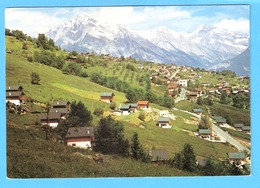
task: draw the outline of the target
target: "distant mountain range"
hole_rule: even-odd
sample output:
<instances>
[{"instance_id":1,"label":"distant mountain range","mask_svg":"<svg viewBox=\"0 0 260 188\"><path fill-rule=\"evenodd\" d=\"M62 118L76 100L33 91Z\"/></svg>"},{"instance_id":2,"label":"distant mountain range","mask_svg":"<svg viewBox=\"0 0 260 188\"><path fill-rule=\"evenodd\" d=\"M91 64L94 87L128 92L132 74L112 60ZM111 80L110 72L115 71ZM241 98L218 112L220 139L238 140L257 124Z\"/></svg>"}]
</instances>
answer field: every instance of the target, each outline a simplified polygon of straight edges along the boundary
<instances>
[{"instance_id":1,"label":"distant mountain range","mask_svg":"<svg viewBox=\"0 0 260 188\"><path fill-rule=\"evenodd\" d=\"M55 28L52 28L45 34L50 38L54 39L55 43L68 51L89 52L94 52L98 54L108 54L119 57L121 56L128 57L130 56L140 60L171 64L182 65L218 70L218 69L229 68L234 66L231 60L242 53L248 48L249 42L249 38L248 34L231 32L214 27L205 26L201 26L191 33L177 32L164 27L160 27L154 30L138 32L130 30L126 27L121 25L114 25L98 21L90 17L83 15L79 16L66 22ZM249 56L243 59L244 70L249 70ZM224 66L229 62L231 66Z\"/></svg>"},{"instance_id":2,"label":"distant mountain range","mask_svg":"<svg viewBox=\"0 0 260 188\"><path fill-rule=\"evenodd\" d=\"M249 64L250 58L250 50L248 47L246 50L237 56L228 60L225 61L219 64L218 64L211 68L213 70L219 70L219 71L228 69L229 70L236 72L237 75L240 76L249 76L250 74L250 62Z\"/></svg>"}]
</instances>

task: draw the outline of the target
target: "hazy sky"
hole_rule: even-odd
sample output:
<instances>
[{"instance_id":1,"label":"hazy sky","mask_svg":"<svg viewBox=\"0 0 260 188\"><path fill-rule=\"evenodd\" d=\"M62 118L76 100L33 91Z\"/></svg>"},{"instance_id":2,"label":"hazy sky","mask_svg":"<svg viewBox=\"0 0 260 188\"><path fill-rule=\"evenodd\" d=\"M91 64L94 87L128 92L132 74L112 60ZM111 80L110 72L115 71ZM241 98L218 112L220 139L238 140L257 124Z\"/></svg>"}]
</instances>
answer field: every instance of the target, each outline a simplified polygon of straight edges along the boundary
<instances>
[{"instance_id":1,"label":"hazy sky","mask_svg":"<svg viewBox=\"0 0 260 188\"><path fill-rule=\"evenodd\" d=\"M232 31L237 31L245 33L249 33L249 6L245 5L221 5L216 6L151 6L107 7L67 7L45 8L6 8L5 13L5 27L9 29L18 29L34 37L35 37L40 33L45 33L52 27L58 26L67 20L76 17L77 15L84 14L88 15L99 21L106 22L110 22L125 25L130 29L139 31L153 29L160 26L164 26L177 31L191 32L201 25L215 26Z\"/></svg>"}]
</instances>

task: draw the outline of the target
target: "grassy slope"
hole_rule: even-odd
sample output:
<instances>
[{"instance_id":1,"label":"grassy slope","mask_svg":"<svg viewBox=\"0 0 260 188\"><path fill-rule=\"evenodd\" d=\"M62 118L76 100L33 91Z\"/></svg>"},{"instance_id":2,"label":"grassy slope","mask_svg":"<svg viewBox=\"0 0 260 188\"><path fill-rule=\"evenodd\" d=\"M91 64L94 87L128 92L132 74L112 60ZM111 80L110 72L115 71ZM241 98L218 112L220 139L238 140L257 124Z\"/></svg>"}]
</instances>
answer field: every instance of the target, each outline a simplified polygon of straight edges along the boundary
<instances>
[{"instance_id":1,"label":"grassy slope","mask_svg":"<svg viewBox=\"0 0 260 188\"><path fill-rule=\"evenodd\" d=\"M15 85L19 84L23 86L25 93L40 101L48 101L52 99L57 99L62 98L71 101L75 100L84 102L88 109L92 111L95 107L108 108L109 105L98 100L99 92L108 91L108 89L104 87L91 82L84 78L80 78L75 76L62 74L59 70L36 63L32 63L22 60L18 57L13 55L7 54L7 85ZM192 137L185 133L179 132L173 129L171 130L159 129L155 126L156 122L154 121L149 124L150 129L141 129L131 124L127 125L125 129L129 139L136 130L140 135L142 142L145 143L145 147L148 148L154 146L157 148L166 148L172 155L176 152L178 152L185 142L193 143L195 150L198 151L198 155L207 156L212 156L214 155L218 158L224 158L227 152L234 150L228 146L220 144L215 144L217 149L215 150L210 150L212 144L200 139ZM30 85L30 79L29 74L34 71L38 72L41 78L40 85ZM112 91L116 93L116 97L117 103L125 101L124 94L116 91ZM178 125L179 127L187 129L187 128L183 122L177 119ZM20 75L18 77L13 75Z\"/></svg>"},{"instance_id":2,"label":"grassy slope","mask_svg":"<svg viewBox=\"0 0 260 188\"><path fill-rule=\"evenodd\" d=\"M27 96L30 96L36 100L44 102L57 99L66 99L70 101L76 100L77 101L81 100L87 107L89 109L93 112L94 108L99 107L106 109L108 109L109 105L98 100L99 92L113 91L116 96L116 104L126 101L124 94L107 88L91 82L86 78L82 78L70 75L63 74L57 69L36 63L31 63L22 58L14 53L11 54L7 54L6 71L7 85L22 85ZM167 149L171 156L171 157L182 149L184 143L190 143L194 148L196 154L202 156L214 158L226 158L226 153L229 152L236 151L228 145L220 144L214 144L191 136L180 130L183 129L194 131L196 130L195 126L187 124L179 117L173 123L173 129L161 129L155 126L156 122L154 121L149 121L145 123L145 129L139 127L139 126L134 125L133 120L136 124L140 123L137 114L127 117L120 117L119 120L123 121L125 125L125 134L128 139L131 139L133 132L137 132L146 150L152 147L159 148L163 148ZM40 85L30 85L30 72L38 72L41 78ZM183 116L187 119L191 119L191 117L179 112L175 112L177 116ZM12 147L10 140L7 147ZM31 122L35 121L35 117L31 118ZM153 107L158 107L158 105L153 105ZM18 124L20 119L19 117L17 122ZM96 116L94 121L97 122ZM161 107L158 109L166 109ZM135 175L138 176L139 172Z\"/></svg>"},{"instance_id":3,"label":"grassy slope","mask_svg":"<svg viewBox=\"0 0 260 188\"><path fill-rule=\"evenodd\" d=\"M7 176L10 178L47 178L51 177L55 178L60 177L127 177L150 176L192 176L197 174L184 172L173 168L162 166L156 166L152 164L141 163L128 158L124 158L116 156L104 156L104 163L97 163L92 160L88 159L88 156L94 156L95 153L91 151L69 147L62 144L44 140L45 133L38 127L26 128L20 124L7 120ZM10 118L21 119L12 114L7 114Z\"/></svg>"},{"instance_id":4,"label":"grassy slope","mask_svg":"<svg viewBox=\"0 0 260 188\"><path fill-rule=\"evenodd\" d=\"M87 79L76 77L78 76L68 75L62 74L61 71L54 68L36 63L32 63L25 60L17 56L11 54L7 54L6 73L7 77L6 82L7 85L22 85L27 96L30 96L34 99L44 102L51 101L59 99L64 99L71 101L75 100L77 101L81 100L92 112L96 107L101 107L107 109L109 105L103 102L99 102L99 94L102 92L106 92L111 91L115 93L115 102L119 104L120 103L126 101L125 95L119 92L99 85L91 82ZM37 72L41 78L40 85L36 85L30 84L30 76L31 72Z\"/></svg>"}]
</instances>

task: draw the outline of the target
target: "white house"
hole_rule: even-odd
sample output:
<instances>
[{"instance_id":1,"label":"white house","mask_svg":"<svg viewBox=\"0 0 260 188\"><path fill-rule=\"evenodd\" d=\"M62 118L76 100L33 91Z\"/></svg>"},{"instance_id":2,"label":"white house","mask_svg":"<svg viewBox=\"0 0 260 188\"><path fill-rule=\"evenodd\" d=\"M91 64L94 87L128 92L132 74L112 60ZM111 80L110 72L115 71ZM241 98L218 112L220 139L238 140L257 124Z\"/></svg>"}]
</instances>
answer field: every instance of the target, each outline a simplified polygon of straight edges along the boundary
<instances>
[{"instance_id":1,"label":"white house","mask_svg":"<svg viewBox=\"0 0 260 188\"><path fill-rule=\"evenodd\" d=\"M189 86L188 85L188 80L186 79L179 79L178 82L179 85L185 87Z\"/></svg>"},{"instance_id":2,"label":"white house","mask_svg":"<svg viewBox=\"0 0 260 188\"><path fill-rule=\"evenodd\" d=\"M68 131L65 138L66 138L66 142L68 146L72 146L87 149L92 147L92 142L95 140L94 135L94 127L70 127L68 130Z\"/></svg>"},{"instance_id":3,"label":"white house","mask_svg":"<svg viewBox=\"0 0 260 188\"><path fill-rule=\"evenodd\" d=\"M23 91L22 92L23 88L24 87L19 86L7 86L6 89L6 102L10 102L15 104L16 105L20 105L23 101L24 103L25 95Z\"/></svg>"}]
</instances>

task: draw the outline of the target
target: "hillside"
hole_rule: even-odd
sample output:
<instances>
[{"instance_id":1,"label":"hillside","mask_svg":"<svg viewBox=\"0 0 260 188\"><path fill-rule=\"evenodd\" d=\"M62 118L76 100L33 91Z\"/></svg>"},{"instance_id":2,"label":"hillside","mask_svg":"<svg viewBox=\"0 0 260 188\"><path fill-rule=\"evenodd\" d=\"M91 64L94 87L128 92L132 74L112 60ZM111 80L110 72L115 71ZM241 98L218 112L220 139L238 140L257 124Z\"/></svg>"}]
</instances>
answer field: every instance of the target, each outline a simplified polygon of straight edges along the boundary
<instances>
[{"instance_id":1,"label":"hillside","mask_svg":"<svg viewBox=\"0 0 260 188\"><path fill-rule=\"evenodd\" d=\"M112 156L106 156L108 163L106 163L107 170L102 169L102 164L98 164L90 162L89 170L82 167L86 163L81 159L82 155L95 155L89 151L73 149L62 144L44 140L44 133L37 124L39 120L38 114L28 113L23 116L19 116L7 113L7 141L9 177L16 177L24 176L33 177L85 177L130 176L161 176L196 175L161 166L157 166L136 162L128 158L123 158ZM24 56L25 52L30 53L39 49L30 44L29 50L21 50L22 43L12 37L7 37L7 48L13 52L6 54L6 85L22 85L22 86L27 97L35 100L35 104L30 104L30 108L37 108L38 112L46 111L40 105L57 100L82 101L92 114L96 108L100 108L104 110L104 116L112 114L108 104L99 100L99 94L103 92L111 92L115 93L115 102L117 106L122 103L127 101L125 93L91 82L89 77L81 77L69 74L65 74L56 68L35 62L30 62ZM154 111L145 113L145 120L141 121L138 117L140 112L130 114L129 116L112 116L115 119L124 123L125 137L130 141L134 132L139 133L140 140L146 150L153 148L167 150L171 158L178 152L179 152L185 143L191 144L194 149L196 156L201 157L211 158L215 160L225 160L227 156L226 153L236 151L236 149L228 144L209 142L194 136L193 132L197 130L198 119L189 114L179 111L169 110L173 114L175 118L172 129L162 129L156 126L158 114L158 109L167 109L157 104L151 104ZM132 87L141 89L145 87L144 83L140 82L140 78L147 76L148 68L156 69L156 65L144 62L145 70L141 71L137 69L138 63L133 63L136 71L125 69L128 63L123 60L118 62L108 61L105 67L100 63L91 65L87 64L80 66L85 67L88 74L99 72L103 75L110 76L116 76L119 80L126 81ZM161 96L165 94L166 86L160 86L152 85L151 89L157 96ZM42 172L29 172L27 168L22 168L23 164L42 167ZM30 73L37 72L41 79L39 85L31 83ZM14 175L10 169L15 168L14 163L18 156L22 156L16 170ZM28 149L32 153L36 153L34 161L28 161ZM93 115L93 124L95 127L101 117ZM72 167L67 166L65 163L70 160L74 160ZM80 152L79 156L75 161L72 153ZM54 53L66 55L65 51L58 51ZM47 174L49 170L54 172L55 175ZM69 170L74 170L74 174L69 174ZM42 150L46 150L46 154L42 155ZM35 149L33 143L37 142ZM16 149L22 144L23 147ZM112 167L115 163L119 165ZM120 165L126 167L121 169ZM60 165L58 161L63 161ZM28 128L24 125L30 125ZM161 168L163 170L155 170Z\"/></svg>"},{"instance_id":2,"label":"hillside","mask_svg":"<svg viewBox=\"0 0 260 188\"><path fill-rule=\"evenodd\" d=\"M91 158L95 156L95 153L88 150L74 148L65 146L64 144L57 143L45 140L45 134L40 127L40 126L26 127L22 124L18 124L21 117L14 117L13 114L7 114L7 176L10 178L48 178L89 177L129 177L160 176L193 176L198 174L186 172L173 168L138 162L129 158L125 158L116 156L102 155L104 162L100 163L96 162ZM9 118L16 119L16 123L10 120Z\"/></svg>"}]
</instances>

